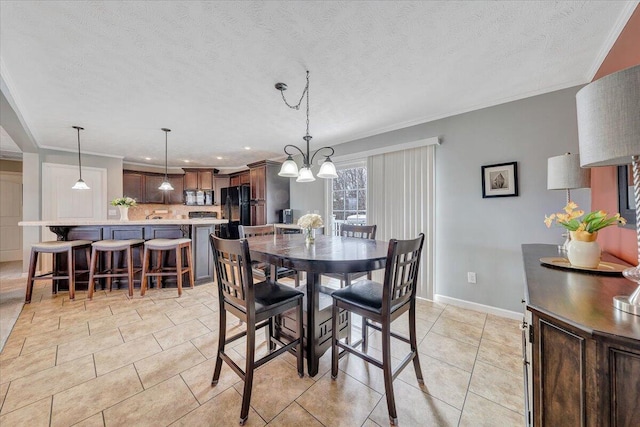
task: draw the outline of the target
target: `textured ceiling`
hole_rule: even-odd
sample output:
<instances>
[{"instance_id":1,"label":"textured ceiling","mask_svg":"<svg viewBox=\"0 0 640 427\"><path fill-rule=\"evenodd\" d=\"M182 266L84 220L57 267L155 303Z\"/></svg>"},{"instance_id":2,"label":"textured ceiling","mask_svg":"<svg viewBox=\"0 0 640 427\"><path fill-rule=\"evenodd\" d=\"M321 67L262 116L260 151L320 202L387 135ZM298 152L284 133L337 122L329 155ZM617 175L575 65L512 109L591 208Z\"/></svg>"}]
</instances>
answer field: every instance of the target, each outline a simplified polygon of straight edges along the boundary
<instances>
[{"instance_id":1,"label":"textured ceiling","mask_svg":"<svg viewBox=\"0 0 640 427\"><path fill-rule=\"evenodd\" d=\"M305 113L287 108L273 85L280 81L288 84L287 99L295 104L303 91L306 69L311 71L311 148L336 144L390 130L590 81L637 2L601 1L557 2L492 1L366 2L188 2L2 1L0 5L0 54L3 81L38 146L74 151L77 143L72 125L83 125L82 152L124 157L127 162L157 165L164 164L164 135L160 128L169 126L169 166L237 166L261 159L281 157L283 144L303 145Z\"/></svg>"}]
</instances>

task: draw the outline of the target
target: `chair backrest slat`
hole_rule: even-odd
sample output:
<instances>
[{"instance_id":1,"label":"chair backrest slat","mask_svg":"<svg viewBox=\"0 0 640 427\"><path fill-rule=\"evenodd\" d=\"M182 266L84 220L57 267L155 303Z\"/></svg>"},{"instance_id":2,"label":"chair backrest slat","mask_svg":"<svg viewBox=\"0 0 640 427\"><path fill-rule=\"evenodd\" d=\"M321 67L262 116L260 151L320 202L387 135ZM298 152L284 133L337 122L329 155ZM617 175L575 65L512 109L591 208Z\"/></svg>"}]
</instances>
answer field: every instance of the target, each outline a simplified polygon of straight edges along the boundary
<instances>
[{"instance_id":1,"label":"chair backrest slat","mask_svg":"<svg viewBox=\"0 0 640 427\"><path fill-rule=\"evenodd\" d=\"M388 312L395 306L406 302L411 299L415 298L418 274L422 249L425 235L421 232L417 239L400 241L395 239L390 239L385 272L383 298L383 303L382 310Z\"/></svg>"},{"instance_id":2,"label":"chair backrest slat","mask_svg":"<svg viewBox=\"0 0 640 427\"><path fill-rule=\"evenodd\" d=\"M229 302L237 307L246 310L256 306L253 303L254 297L253 278L248 243L245 239L235 240L220 239L211 233L210 239L217 279L220 303Z\"/></svg>"},{"instance_id":3,"label":"chair backrest slat","mask_svg":"<svg viewBox=\"0 0 640 427\"><path fill-rule=\"evenodd\" d=\"M273 224L265 224L267 225L253 226L248 226L240 225L238 229L239 231L240 238L245 238L257 236L271 235L275 234L275 228Z\"/></svg>"},{"instance_id":4,"label":"chair backrest slat","mask_svg":"<svg viewBox=\"0 0 640 427\"><path fill-rule=\"evenodd\" d=\"M359 238L375 240L377 225L360 225L346 224L342 224L340 231L340 236L345 237L357 237Z\"/></svg>"}]
</instances>

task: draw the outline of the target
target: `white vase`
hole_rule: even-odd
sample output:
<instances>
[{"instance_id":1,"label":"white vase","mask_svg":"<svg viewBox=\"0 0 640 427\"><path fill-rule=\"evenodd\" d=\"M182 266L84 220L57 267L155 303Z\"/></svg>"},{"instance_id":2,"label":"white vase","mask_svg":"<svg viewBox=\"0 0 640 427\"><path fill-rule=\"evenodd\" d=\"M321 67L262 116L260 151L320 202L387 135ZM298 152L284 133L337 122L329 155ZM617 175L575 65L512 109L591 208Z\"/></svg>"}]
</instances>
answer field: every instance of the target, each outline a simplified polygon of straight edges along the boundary
<instances>
[{"instance_id":1,"label":"white vase","mask_svg":"<svg viewBox=\"0 0 640 427\"><path fill-rule=\"evenodd\" d=\"M585 239L575 232L571 232L571 240L567 246L567 257L571 265L573 266L585 268L597 268L600 262L601 256L601 248L593 235L593 239Z\"/></svg>"},{"instance_id":2,"label":"white vase","mask_svg":"<svg viewBox=\"0 0 640 427\"><path fill-rule=\"evenodd\" d=\"M129 207L125 206L118 206L120 213L120 220L123 221L129 221L128 214Z\"/></svg>"}]
</instances>

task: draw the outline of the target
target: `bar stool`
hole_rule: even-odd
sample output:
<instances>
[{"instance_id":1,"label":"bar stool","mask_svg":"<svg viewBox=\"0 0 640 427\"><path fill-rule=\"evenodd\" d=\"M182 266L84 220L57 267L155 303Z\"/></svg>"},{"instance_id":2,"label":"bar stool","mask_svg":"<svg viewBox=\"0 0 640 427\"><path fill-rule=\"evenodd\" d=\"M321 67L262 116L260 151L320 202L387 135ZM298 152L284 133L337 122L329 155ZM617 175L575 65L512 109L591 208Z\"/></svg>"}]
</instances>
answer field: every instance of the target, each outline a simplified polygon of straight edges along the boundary
<instances>
[{"instance_id":1,"label":"bar stool","mask_svg":"<svg viewBox=\"0 0 640 427\"><path fill-rule=\"evenodd\" d=\"M90 249L92 242L88 240L74 240L70 241L50 241L42 242L32 245L26 291L25 303L30 303L32 295L34 281L52 279L52 290L53 294L57 294L57 280L68 279L69 285L69 297L72 301L75 297L75 275L80 272L85 272L89 270L75 270L76 258L74 251L84 249L88 261L90 256ZM52 271L38 275L35 274L39 253L51 253L53 256ZM67 271L67 275L58 275L57 267L56 254L66 254Z\"/></svg>"},{"instance_id":2,"label":"bar stool","mask_svg":"<svg viewBox=\"0 0 640 427\"><path fill-rule=\"evenodd\" d=\"M192 265L191 239L185 238L177 239L155 239L149 240L144 243L144 251L142 273L141 296L145 295L148 277L177 276L178 295L181 296L182 290L183 274L189 272L189 279L191 288L194 288L194 279ZM162 264L162 251L175 251L176 263L176 267L169 267ZM157 260L155 269L150 261L151 251L157 251ZM183 266L183 251L186 249L187 266ZM158 281L158 289L161 285L160 278Z\"/></svg>"},{"instance_id":3,"label":"bar stool","mask_svg":"<svg viewBox=\"0 0 640 427\"><path fill-rule=\"evenodd\" d=\"M128 240L103 240L92 243L92 248L89 279L88 295L88 299L92 299L95 287L95 279L106 278L109 291L112 291L112 278L126 277L128 281L129 296L133 297L134 281L134 274L142 269L134 269L133 258L133 248L139 247L144 244L144 240L140 239L132 239ZM114 253L124 252L124 258L126 263L126 267L120 268L116 265L114 267ZM98 259L101 252L106 253L106 264L103 270L98 269ZM139 257L142 262L142 250Z\"/></svg>"}]
</instances>

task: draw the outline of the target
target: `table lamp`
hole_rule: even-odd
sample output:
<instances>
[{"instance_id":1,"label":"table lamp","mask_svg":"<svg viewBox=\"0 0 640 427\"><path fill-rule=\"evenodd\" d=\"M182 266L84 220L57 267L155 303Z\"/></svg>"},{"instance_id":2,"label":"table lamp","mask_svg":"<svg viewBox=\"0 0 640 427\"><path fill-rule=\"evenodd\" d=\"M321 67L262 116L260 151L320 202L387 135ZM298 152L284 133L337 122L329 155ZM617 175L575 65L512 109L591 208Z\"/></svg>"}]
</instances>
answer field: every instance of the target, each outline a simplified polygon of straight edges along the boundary
<instances>
[{"instance_id":1,"label":"table lamp","mask_svg":"<svg viewBox=\"0 0 640 427\"><path fill-rule=\"evenodd\" d=\"M570 190L574 189L590 187L590 169L580 167L580 156L577 154L566 153L563 155L552 157L548 159L547 176L547 190L566 190L566 203L568 204L571 200ZM567 231L565 243L558 248L561 250L566 251L567 246L570 241L570 235Z\"/></svg>"},{"instance_id":2,"label":"table lamp","mask_svg":"<svg viewBox=\"0 0 640 427\"><path fill-rule=\"evenodd\" d=\"M632 164L633 174L637 239L638 243L638 263L640 264L640 64L601 78L584 87L577 93L576 98L581 167L591 167ZM613 304L617 309L640 316L640 265L624 270L623 274L626 278L637 283L638 287L630 296L614 296Z\"/></svg>"}]
</instances>

